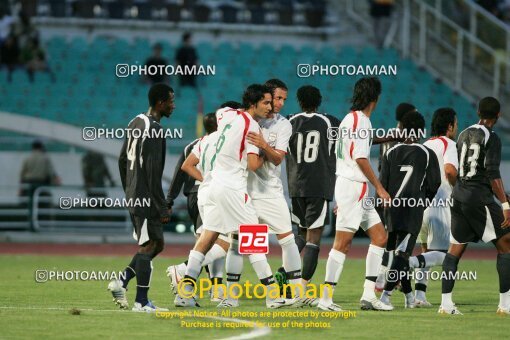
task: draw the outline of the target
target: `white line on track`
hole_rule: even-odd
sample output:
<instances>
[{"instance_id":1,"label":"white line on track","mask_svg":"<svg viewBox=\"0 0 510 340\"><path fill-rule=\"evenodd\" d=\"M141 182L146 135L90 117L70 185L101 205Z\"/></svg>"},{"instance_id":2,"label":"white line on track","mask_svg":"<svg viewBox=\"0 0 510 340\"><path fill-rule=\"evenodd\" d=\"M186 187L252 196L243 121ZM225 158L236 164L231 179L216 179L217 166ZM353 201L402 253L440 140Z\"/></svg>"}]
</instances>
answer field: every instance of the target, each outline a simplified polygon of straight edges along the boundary
<instances>
[{"instance_id":1,"label":"white line on track","mask_svg":"<svg viewBox=\"0 0 510 340\"><path fill-rule=\"evenodd\" d=\"M226 338L220 340L239 340L252 339L260 337L269 335L271 333L271 329L267 326L261 327L256 325L256 323L252 321L232 318L214 317L205 317L206 318L228 322L235 322L245 324L249 324L254 328L250 332ZM7 310L39 310L62 311L68 311L72 308L52 307L45 307L15 306L0 306L0 310L4 309ZM105 312L122 313L126 313L127 311L115 309L116 310L102 310L86 308L77 308L82 311L93 312Z\"/></svg>"}]
</instances>

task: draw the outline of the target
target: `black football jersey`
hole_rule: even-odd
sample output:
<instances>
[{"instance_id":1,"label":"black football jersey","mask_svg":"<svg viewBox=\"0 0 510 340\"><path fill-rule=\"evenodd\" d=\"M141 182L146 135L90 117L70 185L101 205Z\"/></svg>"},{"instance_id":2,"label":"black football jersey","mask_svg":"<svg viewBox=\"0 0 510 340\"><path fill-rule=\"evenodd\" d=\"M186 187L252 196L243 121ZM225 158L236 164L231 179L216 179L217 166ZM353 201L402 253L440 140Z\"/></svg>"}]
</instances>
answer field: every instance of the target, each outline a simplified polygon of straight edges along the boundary
<instances>
[{"instance_id":1,"label":"black football jersey","mask_svg":"<svg viewBox=\"0 0 510 340\"><path fill-rule=\"evenodd\" d=\"M457 145L457 149L459 161L458 179L453 190L453 197L462 202L475 205L487 205L494 201L490 180L501 178L499 168L501 160L501 141L495 132L483 125L475 124L462 131L458 138Z\"/></svg>"},{"instance_id":2,"label":"black football jersey","mask_svg":"<svg viewBox=\"0 0 510 340\"><path fill-rule=\"evenodd\" d=\"M421 227L423 216L427 201L434 198L441 183L441 174L437 157L433 151L420 144L406 144L400 143L387 151L383 158L380 177L381 183L395 202L386 211L385 217L389 231L401 230L414 234L418 233Z\"/></svg>"},{"instance_id":3,"label":"black football jersey","mask_svg":"<svg viewBox=\"0 0 510 340\"><path fill-rule=\"evenodd\" d=\"M165 163L166 147L166 142L162 131L157 132L163 128L154 118L145 114L139 114L129 123L128 128L130 132L126 136L119 158L119 167L120 175L126 199L131 201L147 199L150 199L150 207L142 206L129 207L129 211L133 214L147 218L159 218L167 214L167 207L162 187L162 177Z\"/></svg>"},{"instance_id":4,"label":"black football jersey","mask_svg":"<svg viewBox=\"0 0 510 340\"><path fill-rule=\"evenodd\" d=\"M289 120L292 126L292 134L290 138L288 152L286 156L286 166L289 190L289 197L320 197L329 201L333 200L335 181L335 172L336 166L334 149L336 141L328 139L328 129L333 128L337 128L340 124L340 120L333 116L325 114L315 113L300 113L290 117Z\"/></svg>"},{"instance_id":5,"label":"black football jersey","mask_svg":"<svg viewBox=\"0 0 510 340\"><path fill-rule=\"evenodd\" d=\"M190 193L198 191L198 185L195 185L196 180L183 171L181 168L183 164L186 159L190 154L194 146L194 145L198 143L200 139L196 139L185 147L175 167L173 178L170 185L167 195L166 200L168 208L172 207L175 199L177 198L182 188L184 196L188 196Z\"/></svg>"}]
</instances>

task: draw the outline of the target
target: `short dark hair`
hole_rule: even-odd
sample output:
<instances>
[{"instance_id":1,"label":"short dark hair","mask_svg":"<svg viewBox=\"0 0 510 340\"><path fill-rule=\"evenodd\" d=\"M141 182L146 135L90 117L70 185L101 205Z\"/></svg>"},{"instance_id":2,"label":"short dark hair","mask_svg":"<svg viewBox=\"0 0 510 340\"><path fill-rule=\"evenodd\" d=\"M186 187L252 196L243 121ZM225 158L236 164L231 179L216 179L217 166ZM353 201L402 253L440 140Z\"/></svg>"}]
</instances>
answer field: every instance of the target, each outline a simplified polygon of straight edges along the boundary
<instances>
[{"instance_id":1,"label":"short dark hair","mask_svg":"<svg viewBox=\"0 0 510 340\"><path fill-rule=\"evenodd\" d=\"M203 116L203 124L205 131L209 134L210 134L217 130L217 122L216 115L213 111L213 113L209 113Z\"/></svg>"},{"instance_id":2,"label":"short dark hair","mask_svg":"<svg viewBox=\"0 0 510 340\"><path fill-rule=\"evenodd\" d=\"M156 49L162 50L163 48L162 44L160 43L155 43L153 46L153 50Z\"/></svg>"},{"instance_id":3,"label":"short dark hair","mask_svg":"<svg viewBox=\"0 0 510 340\"><path fill-rule=\"evenodd\" d=\"M415 136L420 136L424 134L425 126L425 120L422 114L417 111L412 111L404 115L401 121L401 127L404 132L405 130L405 135L409 136L412 132Z\"/></svg>"},{"instance_id":4,"label":"short dark hair","mask_svg":"<svg viewBox=\"0 0 510 340\"><path fill-rule=\"evenodd\" d=\"M270 88L274 94L274 90L277 88L280 88L285 90L288 91L288 87L287 86L284 82L279 79L275 78L274 78L266 81L264 85Z\"/></svg>"},{"instance_id":5,"label":"short dark hair","mask_svg":"<svg viewBox=\"0 0 510 340\"><path fill-rule=\"evenodd\" d=\"M481 99L478 104L478 110L480 117L480 118L487 119L492 119L497 118L497 116L500 112L500 104L498 100L496 98L492 97L486 97L482 99Z\"/></svg>"},{"instance_id":6,"label":"short dark hair","mask_svg":"<svg viewBox=\"0 0 510 340\"><path fill-rule=\"evenodd\" d=\"M186 42L192 38L192 33L189 32L185 32L182 36L182 42Z\"/></svg>"},{"instance_id":7,"label":"short dark hair","mask_svg":"<svg viewBox=\"0 0 510 340\"><path fill-rule=\"evenodd\" d=\"M433 115L431 126L431 136L442 136L446 135L449 126L455 124L456 112L451 108L446 107L444 108L440 108L435 111Z\"/></svg>"},{"instance_id":8,"label":"short dark hair","mask_svg":"<svg viewBox=\"0 0 510 340\"><path fill-rule=\"evenodd\" d=\"M395 117L398 122L400 122L405 114L409 112L417 110L416 109L416 107L412 104L403 102L398 105L395 112Z\"/></svg>"},{"instance_id":9,"label":"short dark hair","mask_svg":"<svg viewBox=\"0 0 510 340\"><path fill-rule=\"evenodd\" d=\"M357 81L354 87L353 95L351 101L352 105L351 110L362 110L366 108L371 102L377 101L379 96L381 93L381 84L378 78L374 77L364 77Z\"/></svg>"},{"instance_id":10,"label":"short dark hair","mask_svg":"<svg viewBox=\"0 0 510 340\"><path fill-rule=\"evenodd\" d=\"M322 96L320 91L318 88L311 85L307 85L300 87L297 91L297 96L298 102L300 106L303 111L308 112L316 111L320 106L322 102Z\"/></svg>"},{"instance_id":11,"label":"short dark hair","mask_svg":"<svg viewBox=\"0 0 510 340\"><path fill-rule=\"evenodd\" d=\"M242 103L243 108L247 109L252 105L256 105L259 101L263 99L265 94L267 93L272 94L272 90L268 87L264 85L258 84L253 84L249 86L248 86L244 93L243 94L243 99L242 97L243 105Z\"/></svg>"},{"instance_id":12,"label":"short dark hair","mask_svg":"<svg viewBox=\"0 0 510 340\"><path fill-rule=\"evenodd\" d=\"M152 85L149 91L148 96L149 104L152 108L153 107L160 101L164 101L168 100L169 96L169 92L173 93L174 91L170 86L163 83L158 83L153 85Z\"/></svg>"},{"instance_id":13,"label":"short dark hair","mask_svg":"<svg viewBox=\"0 0 510 340\"><path fill-rule=\"evenodd\" d=\"M32 149L35 150L44 150L45 148L44 149L44 145L40 140L37 140L33 141L32 145Z\"/></svg>"},{"instance_id":14,"label":"short dark hair","mask_svg":"<svg viewBox=\"0 0 510 340\"><path fill-rule=\"evenodd\" d=\"M221 104L220 107L221 108L229 107L233 109L238 109L242 107L240 102L234 101L228 101Z\"/></svg>"}]
</instances>

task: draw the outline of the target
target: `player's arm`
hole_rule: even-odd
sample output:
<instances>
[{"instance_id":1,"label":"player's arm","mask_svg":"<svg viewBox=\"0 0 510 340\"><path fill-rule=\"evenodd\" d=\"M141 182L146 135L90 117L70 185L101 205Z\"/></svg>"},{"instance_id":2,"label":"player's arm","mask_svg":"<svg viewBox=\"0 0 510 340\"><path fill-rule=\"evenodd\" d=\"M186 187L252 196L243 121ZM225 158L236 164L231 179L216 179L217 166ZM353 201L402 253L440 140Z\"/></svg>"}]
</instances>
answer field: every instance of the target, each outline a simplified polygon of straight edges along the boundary
<instances>
[{"instance_id":1,"label":"player's arm","mask_svg":"<svg viewBox=\"0 0 510 340\"><path fill-rule=\"evenodd\" d=\"M119 157L118 163L121 181L124 192L125 192L126 188L126 183L127 163L127 149L128 139L127 137L124 141Z\"/></svg>"},{"instance_id":2,"label":"player's arm","mask_svg":"<svg viewBox=\"0 0 510 340\"><path fill-rule=\"evenodd\" d=\"M159 212L160 219L161 223L168 223L169 219L169 216L167 208L167 204L162 187L162 179L164 164L165 140L157 138L147 138L143 144L143 150L144 160L143 165L147 178L148 188L150 192L150 204L151 210L155 210Z\"/></svg>"},{"instance_id":3,"label":"player's arm","mask_svg":"<svg viewBox=\"0 0 510 340\"><path fill-rule=\"evenodd\" d=\"M501 142L498 136L494 134L492 134L487 143L487 149L485 159L485 164L487 171L487 176L490 181L493 193L503 205L504 220L501 226L504 228L510 227L510 208L505 191L499 168L501 160Z\"/></svg>"},{"instance_id":4,"label":"player's arm","mask_svg":"<svg viewBox=\"0 0 510 340\"><path fill-rule=\"evenodd\" d=\"M445 175L448 181L452 187L455 185L457 179L457 175L458 173L457 168L453 165L449 163L448 163L444 165Z\"/></svg>"},{"instance_id":5,"label":"player's arm","mask_svg":"<svg viewBox=\"0 0 510 340\"><path fill-rule=\"evenodd\" d=\"M247 156L247 166L250 171L255 171L261 167L262 166L264 162L264 158L255 153L249 153Z\"/></svg>"},{"instance_id":6,"label":"player's arm","mask_svg":"<svg viewBox=\"0 0 510 340\"><path fill-rule=\"evenodd\" d=\"M264 139L262 133L249 132L247 135L247 139L249 143L257 147L261 150L263 150L265 156L267 160L275 165L279 165L283 160L285 156L285 152L280 150L276 150L269 145Z\"/></svg>"},{"instance_id":7,"label":"player's arm","mask_svg":"<svg viewBox=\"0 0 510 340\"><path fill-rule=\"evenodd\" d=\"M201 182L203 181L203 177L201 173L195 166L199 163L199 159L195 156L195 154L191 152L184 162L181 167L181 170L188 174L188 175Z\"/></svg>"},{"instance_id":8,"label":"player's arm","mask_svg":"<svg viewBox=\"0 0 510 340\"><path fill-rule=\"evenodd\" d=\"M166 204L170 214L174 203L174 201L178 196L184 184L186 175L182 168L184 162L185 156L185 152L183 151L180 156L178 160L174 170L174 174L169 188L167 193L166 200Z\"/></svg>"},{"instance_id":9,"label":"player's arm","mask_svg":"<svg viewBox=\"0 0 510 340\"><path fill-rule=\"evenodd\" d=\"M356 158L356 162L362 172L369 181L375 188L378 196L385 201L389 201L392 199L388 193L374 173L372 168L367 158Z\"/></svg>"}]
</instances>

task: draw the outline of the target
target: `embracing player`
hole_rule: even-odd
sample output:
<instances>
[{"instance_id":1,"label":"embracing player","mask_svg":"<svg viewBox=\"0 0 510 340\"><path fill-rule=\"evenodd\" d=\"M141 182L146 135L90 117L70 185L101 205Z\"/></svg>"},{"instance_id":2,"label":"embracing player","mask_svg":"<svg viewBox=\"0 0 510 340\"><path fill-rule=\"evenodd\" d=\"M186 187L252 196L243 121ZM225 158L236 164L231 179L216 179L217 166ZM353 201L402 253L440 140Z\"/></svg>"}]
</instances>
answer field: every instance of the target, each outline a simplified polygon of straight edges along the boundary
<instances>
[{"instance_id":1,"label":"embracing player","mask_svg":"<svg viewBox=\"0 0 510 340\"><path fill-rule=\"evenodd\" d=\"M500 103L494 97L487 97L480 100L478 104L478 110L479 122L469 127L460 133L457 142L457 146L459 165L458 178L452 193L453 203L451 210L451 244L443 262L442 291L441 305L438 312L442 314L461 314L453 302L452 295L458 264L469 242L476 242L480 240L493 243L498 251L497 260L497 268L499 279L500 298L497 310L498 314L510 315L510 207L504 188L499 169L501 158L501 140L492 129L500 116ZM501 203L502 207L493 199L494 194Z\"/></svg>"},{"instance_id":2,"label":"embracing player","mask_svg":"<svg viewBox=\"0 0 510 340\"><path fill-rule=\"evenodd\" d=\"M129 305L126 296L126 289L130 280L136 276L137 284L135 303L132 310L138 312L153 312L166 309L156 307L148 298L148 294L152 273L152 261L164 248L163 230L162 223L169 222L169 216L162 187L162 177L164 168L166 151L166 141L155 132L162 129L160 123L161 117L169 117L174 109L174 92L172 88L164 84L155 84L150 89L148 94L150 107L146 114L139 114L128 124L129 129L143 131L136 139L133 134L128 135L123 145L119 158L119 167L122 184L127 199L132 200L146 198L150 200L150 207L130 207L129 209L134 228L134 236L140 247L137 253L126 268L122 280L115 280L109 283L108 290L113 294L113 301L123 309L127 309Z\"/></svg>"}]
</instances>

